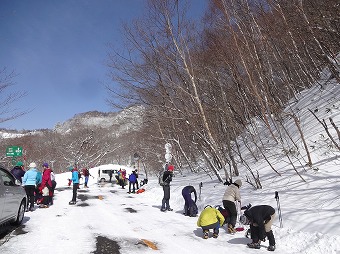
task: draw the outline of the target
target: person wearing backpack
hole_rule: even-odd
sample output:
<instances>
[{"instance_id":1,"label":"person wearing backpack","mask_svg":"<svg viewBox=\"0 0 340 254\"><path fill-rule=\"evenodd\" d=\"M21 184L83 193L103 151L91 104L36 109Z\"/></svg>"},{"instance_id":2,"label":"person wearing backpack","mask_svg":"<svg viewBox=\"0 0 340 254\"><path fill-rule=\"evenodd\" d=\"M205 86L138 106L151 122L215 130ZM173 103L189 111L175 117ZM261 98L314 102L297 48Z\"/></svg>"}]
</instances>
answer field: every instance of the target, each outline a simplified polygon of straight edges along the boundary
<instances>
[{"instance_id":1,"label":"person wearing backpack","mask_svg":"<svg viewBox=\"0 0 340 254\"><path fill-rule=\"evenodd\" d=\"M241 202L241 197L239 189L242 185L242 181L238 178L235 182L230 184L227 188L225 192L222 200L224 208L227 209L230 217L230 221L228 225L228 232L231 233L236 233L235 226L237 218L237 211L235 202Z\"/></svg>"},{"instance_id":2,"label":"person wearing backpack","mask_svg":"<svg viewBox=\"0 0 340 254\"><path fill-rule=\"evenodd\" d=\"M185 216L196 217L198 210L196 203L197 199L197 195L196 191L194 187L190 185L186 186L182 189L182 195L184 199L185 202L184 207L184 214ZM194 201L191 196L192 192L194 195Z\"/></svg>"},{"instance_id":3,"label":"person wearing backpack","mask_svg":"<svg viewBox=\"0 0 340 254\"><path fill-rule=\"evenodd\" d=\"M84 188L88 188L88 184L89 176L92 174L90 174L88 169L86 168L84 168L82 169L85 180L84 181ZM110 183L111 181L111 177L113 176L110 176ZM111 170L110 172L112 172Z\"/></svg>"},{"instance_id":4,"label":"person wearing backpack","mask_svg":"<svg viewBox=\"0 0 340 254\"><path fill-rule=\"evenodd\" d=\"M170 206L169 202L170 198L170 183L172 180L173 175L174 167L173 165L167 165L167 169L164 172L161 179L162 181L163 192L163 196L161 210L162 212L169 211L173 211L173 210Z\"/></svg>"},{"instance_id":5,"label":"person wearing backpack","mask_svg":"<svg viewBox=\"0 0 340 254\"><path fill-rule=\"evenodd\" d=\"M219 229L224 223L225 218L224 217L219 210L209 205L207 205L201 213L199 217L197 222L197 226L202 228L203 232L203 238L208 240L209 236L209 230L213 228L213 238L217 238L219 234Z\"/></svg>"}]
</instances>

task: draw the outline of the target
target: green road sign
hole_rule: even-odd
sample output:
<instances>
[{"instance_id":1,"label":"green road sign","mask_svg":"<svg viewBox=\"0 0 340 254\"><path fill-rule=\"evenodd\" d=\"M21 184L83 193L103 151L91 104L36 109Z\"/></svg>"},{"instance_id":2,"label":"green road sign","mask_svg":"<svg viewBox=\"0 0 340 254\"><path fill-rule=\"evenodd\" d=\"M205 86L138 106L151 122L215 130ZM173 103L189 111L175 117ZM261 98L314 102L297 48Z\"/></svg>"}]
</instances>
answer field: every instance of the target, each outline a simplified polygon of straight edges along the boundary
<instances>
[{"instance_id":1,"label":"green road sign","mask_svg":"<svg viewBox=\"0 0 340 254\"><path fill-rule=\"evenodd\" d=\"M10 146L6 148L6 156L15 157L22 156L22 151L23 151L22 147L18 146Z\"/></svg>"}]
</instances>

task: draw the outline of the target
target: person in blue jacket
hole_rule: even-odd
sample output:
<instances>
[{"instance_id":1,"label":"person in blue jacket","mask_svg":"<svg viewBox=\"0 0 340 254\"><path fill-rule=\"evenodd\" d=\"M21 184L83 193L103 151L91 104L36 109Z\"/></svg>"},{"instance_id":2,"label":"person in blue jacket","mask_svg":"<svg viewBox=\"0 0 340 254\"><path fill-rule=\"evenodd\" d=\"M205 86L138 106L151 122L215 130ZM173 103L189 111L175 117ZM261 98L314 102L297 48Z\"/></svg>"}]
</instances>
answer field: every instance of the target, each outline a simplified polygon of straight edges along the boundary
<instances>
[{"instance_id":1,"label":"person in blue jacket","mask_svg":"<svg viewBox=\"0 0 340 254\"><path fill-rule=\"evenodd\" d=\"M24 175L22 179L22 185L24 186L28 201L27 207L27 209L29 205L29 211L33 211L34 209L35 195L35 190L37 182L37 172L36 163L33 162L29 164L29 169Z\"/></svg>"},{"instance_id":2,"label":"person in blue jacket","mask_svg":"<svg viewBox=\"0 0 340 254\"><path fill-rule=\"evenodd\" d=\"M71 205L72 205L76 204L77 192L77 191L79 187L79 178L78 173L79 175L77 168L76 168L72 166L70 166L68 170L72 172L72 177L71 179L73 183L73 193L72 200L68 203Z\"/></svg>"},{"instance_id":3,"label":"person in blue jacket","mask_svg":"<svg viewBox=\"0 0 340 254\"><path fill-rule=\"evenodd\" d=\"M136 186L135 186L137 179L135 172L136 171L132 171L132 172L129 176L129 193L131 193L131 186L132 188L132 193L135 193L135 190Z\"/></svg>"}]
</instances>

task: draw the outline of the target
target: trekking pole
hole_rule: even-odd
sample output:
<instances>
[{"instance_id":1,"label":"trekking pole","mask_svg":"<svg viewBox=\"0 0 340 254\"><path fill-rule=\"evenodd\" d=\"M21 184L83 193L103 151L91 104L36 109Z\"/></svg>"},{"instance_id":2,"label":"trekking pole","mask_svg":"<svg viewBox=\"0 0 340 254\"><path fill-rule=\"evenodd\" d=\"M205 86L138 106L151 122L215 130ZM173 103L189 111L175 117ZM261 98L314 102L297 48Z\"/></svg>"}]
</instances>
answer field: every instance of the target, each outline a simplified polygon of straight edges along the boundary
<instances>
[{"instance_id":1,"label":"trekking pole","mask_svg":"<svg viewBox=\"0 0 340 254\"><path fill-rule=\"evenodd\" d=\"M236 227L236 231L243 231L244 229L243 224L242 226L240 221L241 211L241 202L237 201L236 200L237 206L237 224L238 226Z\"/></svg>"},{"instance_id":2,"label":"trekking pole","mask_svg":"<svg viewBox=\"0 0 340 254\"><path fill-rule=\"evenodd\" d=\"M283 227L282 218L280 204L279 200L279 196L278 191L275 191L275 198L277 202L277 207L279 216L280 228L281 228Z\"/></svg>"},{"instance_id":3,"label":"trekking pole","mask_svg":"<svg viewBox=\"0 0 340 254\"><path fill-rule=\"evenodd\" d=\"M201 201L201 188L203 187L203 183L201 182L200 181L199 188L199 201Z\"/></svg>"}]
</instances>

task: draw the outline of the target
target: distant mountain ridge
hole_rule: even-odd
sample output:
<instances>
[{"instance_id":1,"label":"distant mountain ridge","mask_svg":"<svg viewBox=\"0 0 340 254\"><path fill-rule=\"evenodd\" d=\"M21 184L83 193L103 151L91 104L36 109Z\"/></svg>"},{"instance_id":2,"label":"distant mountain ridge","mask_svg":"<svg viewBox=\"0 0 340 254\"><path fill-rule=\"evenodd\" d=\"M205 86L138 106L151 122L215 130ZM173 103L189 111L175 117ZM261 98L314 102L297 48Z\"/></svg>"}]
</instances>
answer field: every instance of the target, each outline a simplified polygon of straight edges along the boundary
<instances>
[{"instance_id":1,"label":"distant mountain ridge","mask_svg":"<svg viewBox=\"0 0 340 254\"><path fill-rule=\"evenodd\" d=\"M138 130L143 122L144 106L132 106L124 109L118 112L107 112L91 111L77 114L73 117L69 119L62 123L57 123L52 130L62 134L63 133L67 133L72 130L79 129L91 129L97 127L108 129L115 132L116 136L119 136L120 134L128 132L132 130ZM2 129L0 131L0 137L4 138L8 138L21 137L27 135L35 135L42 134L44 130L21 131Z\"/></svg>"},{"instance_id":2,"label":"distant mountain ridge","mask_svg":"<svg viewBox=\"0 0 340 254\"><path fill-rule=\"evenodd\" d=\"M131 106L133 107L126 108L121 111L117 112L109 112L107 113L103 112L93 111L82 113L77 114L72 118L68 120L63 123L59 123L55 126L54 130L60 133L65 133L70 131L76 128L90 128L99 127L107 129L115 128L115 132L126 132L126 131L138 129L143 120L144 106Z\"/></svg>"}]
</instances>

